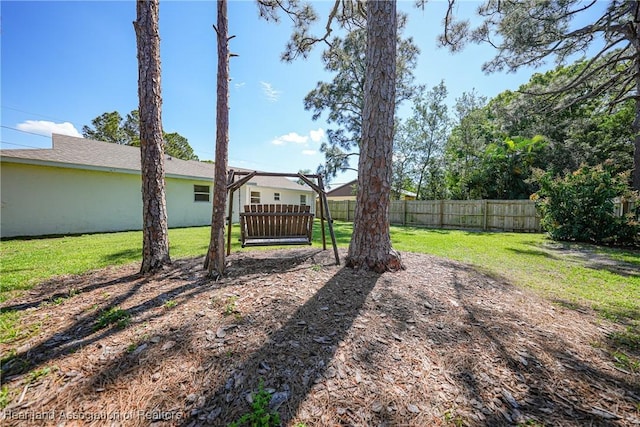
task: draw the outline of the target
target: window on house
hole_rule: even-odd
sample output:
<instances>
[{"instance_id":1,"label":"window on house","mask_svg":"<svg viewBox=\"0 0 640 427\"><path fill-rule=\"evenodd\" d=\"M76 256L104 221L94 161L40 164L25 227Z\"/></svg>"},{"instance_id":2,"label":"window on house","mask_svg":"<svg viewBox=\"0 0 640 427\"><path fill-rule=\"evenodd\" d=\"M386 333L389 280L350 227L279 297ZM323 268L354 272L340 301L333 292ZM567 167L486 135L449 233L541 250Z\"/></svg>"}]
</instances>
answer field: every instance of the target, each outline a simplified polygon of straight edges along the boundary
<instances>
[{"instance_id":1,"label":"window on house","mask_svg":"<svg viewBox=\"0 0 640 427\"><path fill-rule=\"evenodd\" d=\"M280 201L280 193L274 193L274 201Z\"/></svg>"},{"instance_id":2,"label":"window on house","mask_svg":"<svg viewBox=\"0 0 640 427\"><path fill-rule=\"evenodd\" d=\"M300 205L306 205L307 203L307 196L305 195L300 195Z\"/></svg>"},{"instance_id":3,"label":"window on house","mask_svg":"<svg viewBox=\"0 0 640 427\"><path fill-rule=\"evenodd\" d=\"M194 185L194 201L197 202L209 202L210 200L210 191L211 187L206 185Z\"/></svg>"},{"instance_id":4,"label":"window on house","mask_svg":"<svg viewBox=\"0 0 640 427\"><path fill-rule=\"evenodd\" d=\"M253 204L259 204L261 203L260 198L260 192L256 191L251 191L250 194L250 199L251 199L250 203Z\"/></svg>"}]
</instances>

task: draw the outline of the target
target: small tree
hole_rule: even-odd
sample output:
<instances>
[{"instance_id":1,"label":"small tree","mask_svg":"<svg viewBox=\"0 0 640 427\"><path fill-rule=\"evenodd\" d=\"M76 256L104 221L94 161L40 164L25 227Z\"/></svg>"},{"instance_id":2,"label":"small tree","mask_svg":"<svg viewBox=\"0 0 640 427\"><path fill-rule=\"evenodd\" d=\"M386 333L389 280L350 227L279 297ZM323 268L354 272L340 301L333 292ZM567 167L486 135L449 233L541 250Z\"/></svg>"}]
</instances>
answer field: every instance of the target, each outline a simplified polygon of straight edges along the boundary
<instances>
[{"instance_id":1,"label":"small tree","mask_svg":"<svg viewBox=\"0 0 640 427\"><path fill-rule=\"evenodd\" d=\"M492 135L487 128L488 118L485 106L486 98L478 94L475 89L470 92L464 92L461 97L456 99L454 110L456 124L453 128L445 145L445 156L447 189L453 199L465 199L482 198L482 194L477 194L473 187L474 178L481 165L481 155Z\"/></svg>"},{"instance_id":2,"label":"small tree","mask_svg":"<svg viewBox=\"0 0 640 427\"><path fill-rule=\"evenodd\" d=\"M408 138L415 143L413 155L416 164L417 190L417 198L421 200L426 185L430 184L428 179L431 172L442 156L450 126L450 120L446 103L447 89L443 80L437 86L415 98L412 116L405 122L405 130L408 134Z\"/></svg>"}]
</instances>

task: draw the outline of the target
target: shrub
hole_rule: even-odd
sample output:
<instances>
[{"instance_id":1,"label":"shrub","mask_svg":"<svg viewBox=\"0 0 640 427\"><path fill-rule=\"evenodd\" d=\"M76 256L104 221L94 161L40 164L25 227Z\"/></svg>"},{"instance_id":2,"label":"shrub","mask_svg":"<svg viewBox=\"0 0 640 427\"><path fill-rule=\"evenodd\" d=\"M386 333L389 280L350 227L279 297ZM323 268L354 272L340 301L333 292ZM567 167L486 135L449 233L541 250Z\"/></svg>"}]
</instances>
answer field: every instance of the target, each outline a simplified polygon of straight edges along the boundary
<instances>
[{"instance_id":1,"label":"shrub","mask_svg":"<svg viewBox=\"0 0 640 427\"><path fill-rule=\"evenodd\" d=\"M111 307L108 309L103 311L98 317L94 323L93 331L96 331L105 328L110 325L115 324L118 328L122 329L129 325L131 319L131 315L127 311L122 309L118 307Z\"/></svg>"},{"instance_id":2,"label":"shrub","mask_svg":"<svg viewBox=\"0 0 640 427\"><path fill-rule=\"evenodd\" d=\"M239 420L230 424L229 427L239 427L243 426L256 427L276 427L281 425L280 417L278 413L270 410L269 406L271 398L271 394L264 389L264 384L263 379L260 379L258 390L258 392L252 395L252 411L243 415Z\"/></svg>"},{"instance_id":3,"label":"shrub","mask_svg":"<svg viewBox=\"0 0 640 427\"><path fill-rule=\"evenodd\" d=\"M532 196L536 203L541 219L542 228L555 240L568 241L579 241L600 244L631 245L640 243L639 235L640 227L634 213L623 216L616 216L614 212L614 199L619 198L624 200L637 199L637 195L628 188L626 175L614 175L607 164L593 167L584 166L563 178L554 178L548 173L538 175L540 190Z\"/></svg>"}]
</instances>

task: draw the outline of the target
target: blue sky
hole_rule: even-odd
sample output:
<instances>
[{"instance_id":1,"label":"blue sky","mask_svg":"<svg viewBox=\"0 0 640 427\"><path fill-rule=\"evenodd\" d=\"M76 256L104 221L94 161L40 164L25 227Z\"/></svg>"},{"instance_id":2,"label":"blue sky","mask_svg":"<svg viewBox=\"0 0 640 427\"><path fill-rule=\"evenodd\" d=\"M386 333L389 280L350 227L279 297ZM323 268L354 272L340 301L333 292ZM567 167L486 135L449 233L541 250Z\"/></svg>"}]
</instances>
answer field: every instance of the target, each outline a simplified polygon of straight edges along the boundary
<instances>
[{"instance_id":1,"label":"blue sky","mask_svg":"<svg viewBox=\"0 0 640 427\"><path fill-rule=\"evenodd\" d=\"M61 2L1 1L0 6L1 20L1 149L51 147L50 131L75 135L96 116L108 111L119 111L123 116L137 107L137 65L135 35L132 23L135 19L135 3L131 1L73 1ZM279 25L260 20L254 1L229 1L229 33L236 36L230 42L231 51L239 55L230 62L230 166L284 172L295 172L301 169L314 169L324 160L319 148L329 127L323 117L313 122L311 112L303 110L303 98L320 81L328 81L332 77L322 69L319 47L306 59L284 64L279 59L291 32L290 21L283 17ZM216 20L216 3L209 1L160 1L160 23L164 130L185 135L201 160L214 158L215 143L216 39L212 26ZM410 13L408 28L403 35L412 36L422 52L415 73L417 82L432 87L444 79L451 103L464 92L475 88L480 94L491 97L507 89L515 89L530 78L532 70L524 70L516 74L482 74L481 65L495 53L487 46L471 46L454 56L436 44L446 6L443 0L428 2L424 11L415 9L412 1L399 1L398 9ZM469 16L480 2L461 1L458 6L458 14ZM330 1L314 2L321 16L326 16ZM334 185L353 179L356 174L348 173L335 178ZM410 109L406 107L400 109L400 116Z\"/></svg>"}]
</instances>

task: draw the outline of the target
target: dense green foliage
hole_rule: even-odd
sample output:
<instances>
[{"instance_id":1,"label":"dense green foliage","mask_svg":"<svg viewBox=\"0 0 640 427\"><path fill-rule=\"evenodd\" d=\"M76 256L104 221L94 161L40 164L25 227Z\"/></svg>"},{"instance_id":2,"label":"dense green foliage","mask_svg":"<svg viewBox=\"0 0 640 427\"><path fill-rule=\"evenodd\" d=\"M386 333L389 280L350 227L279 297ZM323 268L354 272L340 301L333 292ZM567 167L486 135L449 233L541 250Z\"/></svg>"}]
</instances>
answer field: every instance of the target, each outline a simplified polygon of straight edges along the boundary
<instances>
[{"instance_id":1,"label":"dense green foliage","mask_svg":"<svg viewBox=\"0 0 640 427\"><path fill-rule=\"evenodd\" d=\"M587 51L593 56L582 62L576 70L531 89L548 105L570 113L574 107L582 108L592 100L614 110L629 101L633 104L634 116L640 116L640 98L638 94L638 84L640 65L640 45L637 40L640 29L638 2L632 1L611 0L607 2L574 0L552 1L520 1L504 2L492 0L486 0L476 9L480 18L473 21L478 26L473 28L470 20L455 16L455 0L449 2L441 43L456 51L463 47L466 42L487 43L496 49L496 56L483 65L483 70L488 72L505 71L515 72L525 67L538 67L548 64L552 59L557 64L565 65L577 55L584 55ZM640 191L640 120L629 124L634 149L631 181L633 188Z\"/></svg>"},{"instance_id":2,"label":"dense green foliage","mask_svg":"<svg viewBox=\"0 0 640 427\"><path fill-rule=\"evenodd\" d=\"M542 95L531 95L546 89L551 90L574 78L584 72L587 61L582 60L568 66L560 66L553 70L532 76L528 83L521 86L517 92L505 91L490 101L487 106L489 121L494 124L496 130L505 135L532 138L537 135L542 135L548 143L546 148L540 154L540 164L544 165L544 169L556 175L562 175L576 170L583 164L594 166L609 160L614 162L617 172L629 171L633 165L633 102L629 101L614 106L609 104L609 98L604 95L583 100L566 107L564 99ZM565 93L565 97L577 97L581 91L576 89Z\"/></svg>"},{"instance_id":3,"label":"dense green foliage","mask_svg":"<svg viewBox=\"0 0 640 427\"><path fill-rule=\"evenodd\" d=\"M630 173L633 166L634 134L632 128L634 116L634 102L628 101L612 106L606 96L588 98L565 109L560 99L531 94L543 87L552 88L585 71L585 61L578 61L570 66L560 66L543 74L536 74L516 92L506 91L488 101L476 92L466 92L456 100L453 111L453 126L447 135L442 152L435 151L431 161L438 165L444 178L427 176L427 184L438 187L427 194L432 198L473 199L526 199L540 188L533 170L541 169L555 177L562 177L575 171L583 165L592 166L608 162L613 173ZM415 115L400 124L396 133L397 163L396 177L406 170L406 164L399 162L405 158L418 158L428 156L431 151L417 145L418 137L405 131L409 122L418 120L421 127L429 128L428 115L421 119ZM405 173L405 180L397 180L407 191L419 187L420 180ZM407 156L405 147L415 151ZM439 123L445 123L444 117Z\"/></svg>"},{"instance_id":4,"label":"dense green foliage","mask_svg":"<svg viewBox=\"0 0 640 427\"><path fill-rule=\"evenodd\" d=\"M541 215L541 226L556 240L629 245L635 243L640 243L640 226L633 215L619 216L615 215L613 199L618 198L630 199L634 197L627 185L627 177L613 174L610 168L606 165L595 167L583 167L563 178L555 178L549 173L542 174L539 180L541 188L534 196Z\"/></svg>"},{"instance_id":5,"label":"dense green foliage","mask_svg":"<svg viewBox=\"0 0 640 427\"><path fill-rule=\"evenodd\" d=\"M107 112L93 119L90 126L85 125L82 129L82 133L85 138L90 138L95 140L139 147L140 145L140 132L139 127L140 123L138 110L133 110L123 119L119 112L115 111L111 112ZM165 154L179 159L188 160L199 160L185 137L176 132L170 133L163 132L163 136L165 147Z\"/></svg>"}]
</instances>

